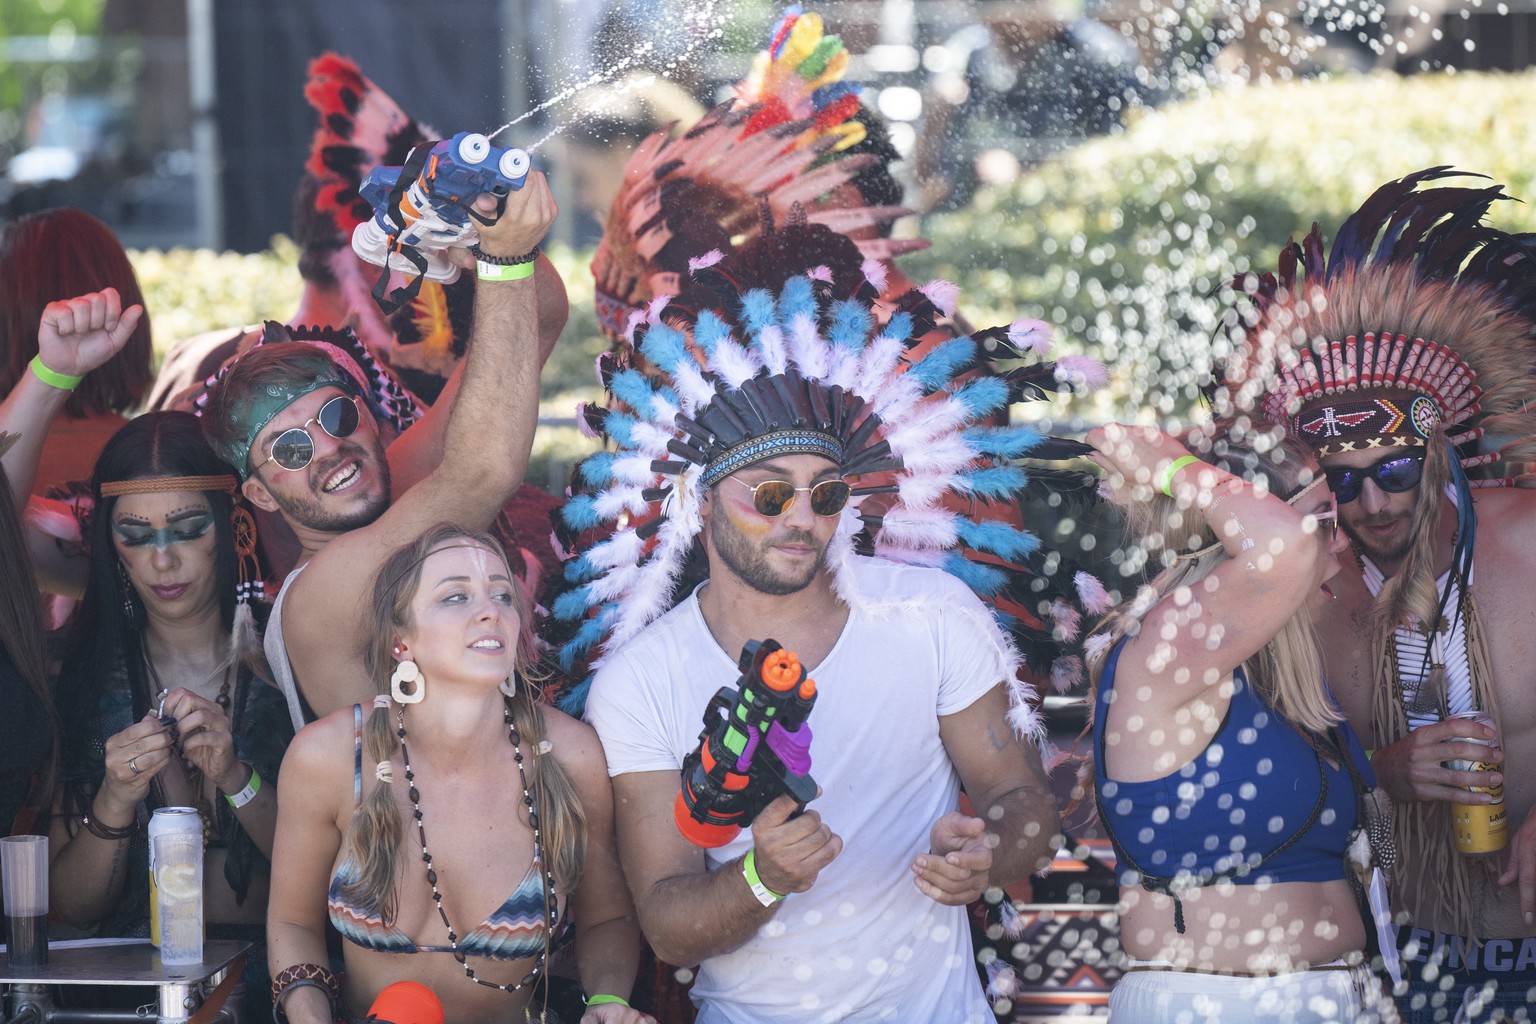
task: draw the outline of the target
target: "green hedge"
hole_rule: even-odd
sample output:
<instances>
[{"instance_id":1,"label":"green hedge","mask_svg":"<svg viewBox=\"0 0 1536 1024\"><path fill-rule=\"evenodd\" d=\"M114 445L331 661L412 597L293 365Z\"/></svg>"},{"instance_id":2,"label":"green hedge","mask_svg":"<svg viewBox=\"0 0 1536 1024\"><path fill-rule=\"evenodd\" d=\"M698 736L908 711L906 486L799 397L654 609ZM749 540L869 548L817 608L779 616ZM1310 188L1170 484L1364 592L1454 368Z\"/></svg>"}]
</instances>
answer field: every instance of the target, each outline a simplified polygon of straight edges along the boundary
<instances>
[{"instance_id":1,"label":"green hedge","mask_svg":"<svg viewBox=\"0 0 1536 1024\"><path fill-rule=\"evenodd\" d=\"M1011 187L981 192L969 209L929 218L923 229L934 248L907 259L914 277L947 277L962 285L962 304L977 322L995 322L1023 314L1054 322L1062 348L1097 355L1116 373L1098 415L1178 417L1190 410L1197 382L1210 366L1216 311L1212 291L1243 268L1272 269L1279 247L1318 220L1327 236L1378 184L1438 163L1490 175L1516 197L1536 201L1536 142L1528 132L1528 109L1536 74L1461 74L1407 78L1385 75L1235 88L1136 116L1124 132L1080 147L1036 169ZM1536 214L1523 202L1496 206L1493 221L1509 230L1536 230Z\"/></svg>"}]
</instances>

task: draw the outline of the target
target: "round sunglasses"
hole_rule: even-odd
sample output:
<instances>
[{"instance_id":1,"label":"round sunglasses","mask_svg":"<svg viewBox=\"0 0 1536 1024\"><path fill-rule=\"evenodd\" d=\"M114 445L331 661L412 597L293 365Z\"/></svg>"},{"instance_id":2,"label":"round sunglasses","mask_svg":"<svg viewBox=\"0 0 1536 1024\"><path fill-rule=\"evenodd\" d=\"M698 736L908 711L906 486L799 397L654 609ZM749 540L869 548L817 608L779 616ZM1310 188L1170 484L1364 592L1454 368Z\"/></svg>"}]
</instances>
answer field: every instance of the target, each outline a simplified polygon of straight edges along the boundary
<instances>
[{"instance_id":1,"label":"round sunglasses","mask_svg":"<svg viewBox=\"0 0 1536 1024\"><path fill-rule=\"evenodd\" d=\"M752 491L754 509L761 515L771 518L781 515L793 504L796 494L802 491L809 491L811 509L817 516L828 517L838 515L847 504L851 491L850 486L845 480L827 480L808 487L795 487L791 482L780 480L769 480L752 485L733 476L727 477Z\"/></svg>"},{"instance_id":2,"label":"round sunglasses","mask_svg":"<svg viewBox=\"0 0 1536 1024\"><path fill-rule=\"evenodd\" d=\"M273 461L283 470L296 471L305 468L313 460L315 449L314 440L308 431L309 425L317 423L329 436L341 440L353 434L359 425L360 415L355 396L339 395L325 402L316 415L300 426L284 430L272 441L268 458L261 466Z\"/></svg>"},{"instance_id":3,"label":"round sunglasses","mask_svg":"<svg viewBox=\"0 0 1536 1024\"><path fill-rule=\"evenodd\" d=\"M1422 478L1424 453L1390 455L1366 467L1346 467L1324 468L1329 487L1339 504L1345 504L1358 499L1366 479L1372 479L1381 490L1388 493L1401 493L1416 487Z\"/></svg>"}]
</instances>

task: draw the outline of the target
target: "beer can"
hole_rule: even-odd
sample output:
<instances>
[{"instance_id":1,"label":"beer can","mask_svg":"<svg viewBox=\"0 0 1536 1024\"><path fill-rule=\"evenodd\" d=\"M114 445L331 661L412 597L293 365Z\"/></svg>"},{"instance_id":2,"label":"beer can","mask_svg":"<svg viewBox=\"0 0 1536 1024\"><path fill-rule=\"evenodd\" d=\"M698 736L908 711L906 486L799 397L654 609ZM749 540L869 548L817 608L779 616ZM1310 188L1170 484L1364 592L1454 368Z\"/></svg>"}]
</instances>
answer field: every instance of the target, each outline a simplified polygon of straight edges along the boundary
<instances>
[{"instance_id":1,"label":"beer can","mask_svg":"<svg viewBox=\"0 0 1536 1024\"><path fill-rule=\"evenodd\" d=\"M1456 846L1463 855L1478 856L1495 853L1506 848L1508 839L1507 818L1503 787L1501 783L1495 786L1472 786L1471 791L1491 795L1492 804L1452 804L1451 808ZM1454 771L1491 772L1499 770L1501 766L1491 761L1455 759L1444 764ZM1469 721L1493 727L1492 719L1486 711L1474 710L1454 715L1454 719ZM1492 747L1497 746L1497 740L1462 736L1461 741Z\"/></svg>"},{"instance_id":2,"label":"beer can","mask_svg":"<svg viewBox=\"0 0 1536 1024\"><path fill-rule=\"evenodd\" d=\"M151 943L158 948L161 944L158 891L156 872L155 838L160 835L189 834L202 835L203 829L201 818L195 807L162 807L154 811L148 826L149 859L148 863L149 885L150 933Z\"/></svg>"}]
</instances>

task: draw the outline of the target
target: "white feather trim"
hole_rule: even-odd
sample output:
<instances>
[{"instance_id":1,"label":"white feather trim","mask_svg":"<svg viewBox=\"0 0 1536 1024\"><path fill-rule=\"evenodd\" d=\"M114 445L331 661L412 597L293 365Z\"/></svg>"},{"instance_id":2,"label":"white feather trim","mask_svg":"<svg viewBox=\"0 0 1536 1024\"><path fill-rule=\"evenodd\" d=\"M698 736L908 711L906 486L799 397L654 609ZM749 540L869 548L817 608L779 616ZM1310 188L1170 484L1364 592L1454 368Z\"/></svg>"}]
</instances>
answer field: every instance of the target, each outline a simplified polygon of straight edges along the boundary
<instances>
[{"instance_id":1,"label":"white feather trim","mask_svg":"<svg viewBox=\"0 0 1536 1024\"><path fill-rule=\"evenodd\" d=\"M861 358L857 377L852 391L868 401L879 391L905 350L904 342L882 334L867 346Z\"/></svg>"},{"instance_id":2,"label":"white feather trim","mask_svg":"<svg viewBox=\"0 0 1536 1024\"><path fill-rule=\"evenodd\" d=\"M861 269L866 279L878 293L883 294L887 286L889 268L883 261L872 258L865 258L861 265Z\"/></svg>"},{"instance_id":3,"label":"white feather trim","mask_svg":"<svg viewBox=\"0 0 1536 1024\"><path fill-rule=\"evenodd\" d=\"M1096 615L1105 613L1113 607L1113 601L1103 584L1097 577L1085 571L1080 571L1074 575L1074 585L1081 603L1087 612Z\"/></svg>"},{"instance_id":4,"label":"white feather trim","mask_svg":"<svg viewBox=\"0 0 1536 1024\"><path fill-rule=\"evenodd\" d=\"M790 323L790 354L802 374L811 380L820 380L829 373L831 358L830 346L819 334L814 319L804 314L797 314Z\"/></svg>"},{"instance_id":5,"label":"white feather trim","mask_svg":"<svg viewBox=\"0 0 1536 1024\"><path fill-rule=\"evenodd\" d=\"M951 282L941 279L935 279L922 286L919 290L946 316L952 316L955 310L959 291L958 286Z\"/></svg>"},{"instance_id":6,"label":"white feather trim","mask_svg":"<svg viewBox=\"0 0 1536 1024\"><path fill-rule=\"evenodd\" d=\"M725 257L720 249L714 248L702 256L691 258L688 263L690 274L717 264Z\"/></svg>"},{"instance_id":7,"label":"white feather trim","mask_svg":"<svg viewBox=\"0 0 1536 1024\"><path fill-rule=\"evenodd\" d=\"M953 479L951 475L917 474L903 474L898 480L898 493L902 504L911 509L922 509L933 505L950 489Z\"/></svg>"},{"instance_id":8,"label":"white feather trim","mask_svg":"<svg viewBox=\"0 0 1536 1024\"><path fill-rule=\"evenodd\" d=\"M879 533L881 543L908 548L947 548L955 546L958 540L955 514L941 508L926 508L920 509L897 507L885 514Z\"/></svg>"},{"instance_id":9,"label":"white feather trim","mask_svg":"<svg viewBox=\"0 0 1536 1024\"><path fill-rule=\"evenodd\" d=\"M708 382L690 356L685 356L674 375L674 382L683 404L684 413L691 416L699 408L706 405L713 400L716 394L712 385Z\"/></svg>"},{"instance_id":10,"label":"white feather trim","mask_svg":"<svg viewBox=\"0 0 1536 1024\"><path fill-rule=\"evenodd\" d=\"M731 389L739 390L746 381L753 378L761 365L749 351L733 339L723 339L717 345L711 360L710 368L716 372Z\"/></svg>"},{"instance_id":11,"label":"white feather trim","mask_svg":"<svg viewBox=\"0 0 1536 1024\"><path fill-rule=\"evenodd\" d=\"M970 467L974 461L977 453L957 434L934 440L914 450L893 450L899 455L906 470L914 474L956 474Z\"/></svg>"},{"instance_id":12,"label":"white feather trim","mask_svg":"<svg viewBox=\"0 0 1536 1024\"><path fill-rule=\"evenodd\" d=\"M633 485L650 486L657 482L659 475L651 469L652 458L642 455L626 455L615 458L612 464L612 472L615 479L624 483Z\"/></svg>"},{"instance_id":13,"label":"white feather trim","mask_svg":"<svg viewBox=\"0 0 1536 1024\"><path fill-rule=\"evenodd\" d=\"M763 329L758 336L756 344L761 354L762 364L770 375L785 373L788 361L788 352L782 328L775 324L770 324Z\"/></svg>"},{"instance_id":14,"label":"white feather trim","mask_svg":"<svg viewBox=\"0 0 1536 1024\"><path fill-rule=\"evenodd\" d=\"M625 565L633 565L640 559L645 543L636 529L625 529L615 533L606 541L594 546L586 552L585 559L591 564L602 569L610 569Z\"/></svg>"},{"instance_id":15,"label":"white feather trim","mask_svg":"<svg viewBox=\"0 0 1536 1024\"><path fill-rule=\"evenodd\" d=\"M670 294L661 294L654 297L647 305L647 320L653 324L660 322L661 313L671 302L675 296Z\"/></svg>"},{"instance_id":16,"label":"white feather trim","mask_svg":"<svg viewBox=\"0 0 1536 1024\"><path fill-rule=\"evenodd\" d=\"M1059 381L1070 384L1075 388L1092 391L1100 389L1107 385L1109 377L1107 369L1102 363L1089 357L1068 355L1057 358L1054 373L1055 378Z\"/></svg>"},{"instance_id":17,"label":"white feather trim","mask_svg":"<svg viewBox=\"0 0 1536 1024\"><path fill-rule=\"evenodd\" d=\"M642 498L642 488L631 486L615 486L595 496L594 507L597 514L605 521L613 521L623 512L627 511L637 515L645 512L650 504Z\"/></svg>"},{"instance_id":18,"label":"white feather trim","mask_svg":"<svg viewBox=\"0 0 1536 1024\"><path fill-rule=\"evenodd\" d=\"M1010 343L1024 351L1029 351L1042 356L1046 355L1049 350L1052 338L1052 326L1043 320L1022 318L1012 322L1008 327L1007 336Z\"/></svg>"}]
</instances>

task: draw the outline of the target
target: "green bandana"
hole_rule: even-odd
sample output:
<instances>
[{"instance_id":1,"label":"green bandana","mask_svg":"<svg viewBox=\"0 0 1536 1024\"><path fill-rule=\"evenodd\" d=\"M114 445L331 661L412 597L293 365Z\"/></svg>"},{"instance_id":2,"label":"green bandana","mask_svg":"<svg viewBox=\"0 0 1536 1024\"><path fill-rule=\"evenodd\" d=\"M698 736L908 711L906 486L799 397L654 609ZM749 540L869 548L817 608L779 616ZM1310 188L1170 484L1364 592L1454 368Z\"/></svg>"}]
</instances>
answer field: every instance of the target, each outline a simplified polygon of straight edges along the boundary
<instances>
[{"instance_id":1,"label":"green bandana","mask_svg":"<svg viewBox=\"0 0 1536 1024\"><path fill-rule=\"evenodd\" d=\"M249 454L257 436L276 416L298 399L323 387L336 387L351 395L357 395L355 383L328 360L322 357L315 360L315 376L293 383L266 383L243 399L232 403L228 416L230 425L237 429L230 431L239 439L216 445L219 455L237 469L243 481L250 477Z\"/></svg>"}]
</instances>

